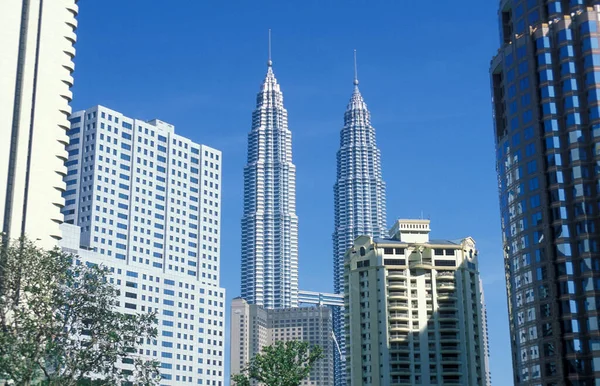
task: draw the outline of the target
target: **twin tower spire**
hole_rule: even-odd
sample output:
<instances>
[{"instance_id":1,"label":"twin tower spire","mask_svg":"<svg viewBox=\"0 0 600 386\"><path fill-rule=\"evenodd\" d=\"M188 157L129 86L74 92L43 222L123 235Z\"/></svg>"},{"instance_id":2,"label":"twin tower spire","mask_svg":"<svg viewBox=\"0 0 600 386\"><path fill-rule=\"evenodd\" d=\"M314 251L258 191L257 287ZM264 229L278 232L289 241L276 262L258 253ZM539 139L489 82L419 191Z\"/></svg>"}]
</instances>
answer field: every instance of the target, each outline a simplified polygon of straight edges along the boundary
<instances>
[{"instance_id":1,"label":"twin tower spire","mask_svg":"<svg viewBox=\"0 0 600 386\"><path fill-rule=\"evenodd\" d=\"M298 218L296 214L296 168L292 160L292 134L288 127L287 111L283 104L283 95L272 68L271 45L271 34L269 30L268 68L266 76L257 96L257 103L252 115L252 127L248 137L247 163L244 169L244 207L242 221L242 256L241 295L249 303L272 309L298 307ZM354 90L344 116L344 125L340 132L340 147L337 153L337 176L334 186L335 213L333 239L333 282L335 294L343 293L344 252L352 245L355 238L361 235L384 237L386 233L385 186L382 178L380 152L376 145L375 130L370 122L370 113L359 91L356 61L356 51L354 51ZM343 316L339 309L333 314L335 335L343 353L345 347ZM344 363L335 355L336 385L344 385Z\"/></svg>"}]
</instances>

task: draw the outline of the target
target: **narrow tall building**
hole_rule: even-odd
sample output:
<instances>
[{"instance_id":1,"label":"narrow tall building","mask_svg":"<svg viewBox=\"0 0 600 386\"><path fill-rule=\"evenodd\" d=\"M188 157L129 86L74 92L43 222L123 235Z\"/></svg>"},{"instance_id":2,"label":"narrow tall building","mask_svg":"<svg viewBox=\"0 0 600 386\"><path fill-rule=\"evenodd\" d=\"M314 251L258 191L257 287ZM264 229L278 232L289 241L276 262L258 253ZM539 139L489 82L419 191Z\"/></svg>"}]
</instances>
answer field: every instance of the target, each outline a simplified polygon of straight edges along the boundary
<instances>
[{"instance_id":1,"label":"narrow tall building","mask_svg":"<svg viewBox=\"0 0 600 386\"><path fill-rule=\"evenodd\" d=\"M346 254L345 267L345 306L348 383L353 386L397 386L440 385L487 386L489 376L486 357L486 333L478 269L478 255L473 238L458 240L438 240L429 238L430 220L398 220L390 232L391 237L383 239L364 236L358 237Z\"/></svg>"},{"instance_id":2,"label":"narrow tall building","mask_svg":"<svg viewBox=\"0 0 600 386\"><path fill-rule=\"evenodd\" d=\"M273 72L271 59L269 59L267 73L257 97L257 105L252 116L252 129L248 136L248 150L247 163L244 170L244 209L242 221L242 254L241 295L248 303L269 309L298 307L298 219L296 215L295 180L295 166L292 162L292 136L288 128L287 113L283 105L283 95Z\"/></svg>"},{"instance_id":3,"label":"narrow tall building","mask_svg":"<svg viewBox=\"0 0 600 386\"><path fill-rule=\"evenodd\" d=\"M138 354L160 362L161 385L194 384L224 386L224 313L225 291L220 285L221 152L176 134L174 126L159 120L146 121L131 118L103 106L97 106L71 114L68 153L63 230L66 236L60 245L67 251L78 255L82 262L102 264L110 268L114 275L110 279L120 290L120 310L126 313L157 312L159 336L143 343ZM119 364L129 369L133 367Z\"/></svg>"},{"instance_id":4,"label":"narrow tall building","mask_svg":"<svg viewBox=\"0 0 600 386\"><path fill-rule=\"evenodd\" d=\"M600 238L600 60L600 6L598 1L582 0L502 0L499 7L500 47L492 61L490 71L493 93L496 157L509 312L509 320L515 385L598 385L600 377L600 326L598 322L600 284L596 278L600 268L599 248Z\"/></svg>"},{"instance_id":5,"label":"narrow tall building","mask_svg":"<svg viewBox=\"0 0 600 386\"><path fill-rule=\"evenodd\" d=\"M343 295L344 281L344 256L347 249L351 247L356 237L363 235L383 238L386 234L386 207L385 184L382 178L380 151L376 146L375 130L370 121L370 113L358 87L358 81L355 70L354 90L344 116L344 126L340 133L340 148L337 153L337 178L334 187L335 227L333 235L334 262L334 293ZM336 386L345 385L345 368L344 364L345 346L342 308L335 308L334 313L334 331L343 355L335 355Z\"/></svg>"},{"instance_id":6,"label":"narrow tall building","mask_svg":"<svg viewBox=\"0 0 600 386\"><path fill-rule=\"evenodd\" d=\"M72 73L74 68L76 17L78 9L76 0L11 0L0 3L0 32L2 47L0 58L0 186L0 230L6 238L15 238L26 235L48 248L54 247L61 236L60 225L63 220L61 209L65 203L61 193L66 189L62 178L66 172L64 162L68 156L65 146L69 141L66 133L69 128L68 117L71 111L69 104L72 98L70 88L73 83Z\"/></svg>"}]
</instances>

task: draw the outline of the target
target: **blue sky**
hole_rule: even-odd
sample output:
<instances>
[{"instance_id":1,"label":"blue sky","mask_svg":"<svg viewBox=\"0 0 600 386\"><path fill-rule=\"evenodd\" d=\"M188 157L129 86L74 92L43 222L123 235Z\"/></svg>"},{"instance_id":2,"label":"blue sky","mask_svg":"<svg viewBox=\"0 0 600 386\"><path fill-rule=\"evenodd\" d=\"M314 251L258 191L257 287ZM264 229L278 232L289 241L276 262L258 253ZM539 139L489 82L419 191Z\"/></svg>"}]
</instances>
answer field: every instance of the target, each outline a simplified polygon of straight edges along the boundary
<instances>
[{"instance_id":1,"label":"blue sky","mask_svg":"<svg viewBox=\"0 0 600 386\"><path fill-rule=\"evenodd\" d=\"M335 159L345 109L352 91L353 49L357 49L361 91L370 109L382 155L383 176L387 184L388 225L398 218L430 217L433 237L451 239L472 236L477 241L489 315L492 378L496 385L512 384L509 336L499 216L488 71L489 61L498 48L497 2L476 0L419 2L379 0L373 1L339 0L272 1L104 0L80 2L80 10L73 106L75 110L101 104L139 119L159 118L175 125L178 133L223 151L223 177L221 281L230 298L239 295L240 225L246 142L257 92L266 72L268 28L272 28L274 71L281 85L293 135L294 161L297 167L297 211L300 223L300 285L302 289L332 291L333 186L335 179Z\"/></svg>"}]
</instances>

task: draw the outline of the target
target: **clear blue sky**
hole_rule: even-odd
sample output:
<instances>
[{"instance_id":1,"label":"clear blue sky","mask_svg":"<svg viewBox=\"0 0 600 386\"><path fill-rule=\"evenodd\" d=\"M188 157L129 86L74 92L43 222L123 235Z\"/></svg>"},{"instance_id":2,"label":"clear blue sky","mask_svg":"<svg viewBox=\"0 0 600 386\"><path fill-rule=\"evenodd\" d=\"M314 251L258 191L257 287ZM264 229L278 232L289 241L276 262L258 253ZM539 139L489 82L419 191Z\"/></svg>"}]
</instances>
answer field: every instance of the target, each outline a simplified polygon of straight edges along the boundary
<instances>
[{"instance_id":1,"label":"clear blue sky","mask_svg":"<svg viewBox=\"0 0 600 386\"><path fill-rule=\"evenodd\" d=\"M75 110L101 104L138 119L158 118L175 125L178 133L223 151L223 176L221 284L227 289L228 300L239 295L240 226L246 143L257 91L266 71L268 29L272 28L274 70L283 90L293 138L294 162L297 167L297 212L300 223L300 285L302 289L332 291L333 184L335 180L336 156L345 108L352 91L352 50L357 48L361 91L370 109L382 153L383 173L387 186L388 225L398 218L431 217L433 237L451 239L472 236L477 241L489 315L492 377L495 385L512 385L508 323L500 229L488 71L489 61L498 48L497 2L477 0L420 2L379 0L371 1L339 0L272 1L106 0L80 2L80 10L73 106Z\"/></svg>"}]
</instances>

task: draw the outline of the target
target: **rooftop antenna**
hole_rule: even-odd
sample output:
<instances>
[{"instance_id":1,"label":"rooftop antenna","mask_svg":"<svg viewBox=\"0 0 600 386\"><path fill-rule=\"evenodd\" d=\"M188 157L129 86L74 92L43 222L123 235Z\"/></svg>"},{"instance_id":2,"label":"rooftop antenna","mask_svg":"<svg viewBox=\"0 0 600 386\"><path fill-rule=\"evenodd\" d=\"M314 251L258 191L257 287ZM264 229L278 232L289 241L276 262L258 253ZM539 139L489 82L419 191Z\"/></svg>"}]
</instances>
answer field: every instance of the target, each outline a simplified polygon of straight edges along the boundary
<instances>
[{"instance_id":1,"label":"rooftop antenna","mask_svg":"<svg viewBox=\"0 0 600 386\"><path fill-rule=\"evenodd\" d=\"M268 61L267 63L270 68L272 66L271 49L271 29L269 29L268 32Z\"/></svg>"},{"instance_id":2,"label":"rooftop antenna","mask_svg":"<svg viewBox=\"0 0 600 386\"><path fill-rule=\"evenodd\" d=\"M357 52L355 48L354 50L354 81L353 83L356 87L359 83L357 73Z\"/></svg>"}]
</instances>

